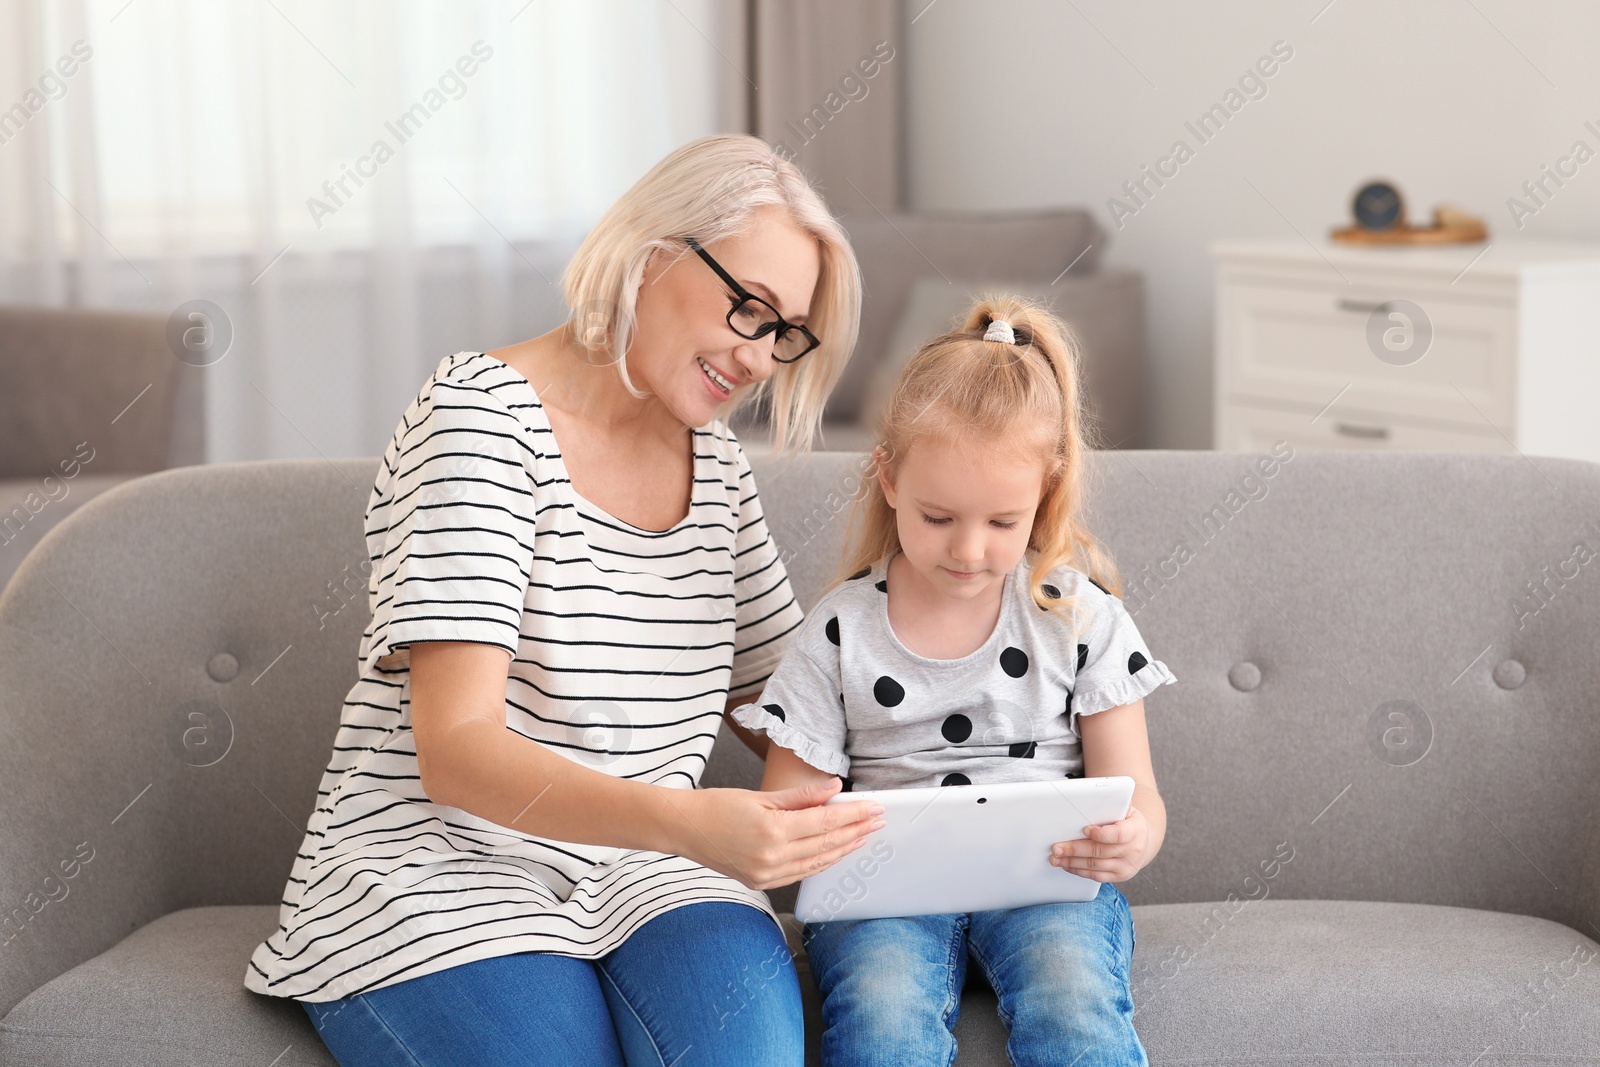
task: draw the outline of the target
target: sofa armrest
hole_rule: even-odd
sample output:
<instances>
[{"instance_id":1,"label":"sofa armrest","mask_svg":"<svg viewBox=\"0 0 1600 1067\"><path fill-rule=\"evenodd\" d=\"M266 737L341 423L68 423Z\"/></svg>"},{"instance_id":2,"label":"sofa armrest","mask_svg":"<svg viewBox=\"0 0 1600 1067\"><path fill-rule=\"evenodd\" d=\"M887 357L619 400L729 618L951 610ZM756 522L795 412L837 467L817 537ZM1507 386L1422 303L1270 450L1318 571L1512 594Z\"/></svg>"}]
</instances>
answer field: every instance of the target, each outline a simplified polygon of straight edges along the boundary
<instances>
[{"instance_id":1,"label":"sofa armrest","mask_svg":"<svg viewBox=\"0 0 1600 1067\"><path fill-rule=\"evenodd\" d=\"M141 734L124 710L153 687L113 648L127 636L114 619L99 618L109 632L92 644L94 616L76 612L68 600L89 606L96 598L55 564L48 535L0 597L0 860L0 1016L39 986L117 943L132 930L181 904L179 860L167 847L173 826L189 822L178 803L174 768L162 773L152 745L159 739Z\"/></svg>"},{"instance_id":2,"label":"sofa armrest","mask_svg":"<svg viewBox=\"0 0 1600 1067\"><path fill-rule=\"evenodd\" d=\"M374 458L188 466L131 479L85 503L45 535L0 594L0 920L0 1015L44 983L171 911L195 906L278 903L312 808L338 725L342 698L356 679L359 638L367 620L361 514L379 462Z\"/></svg>"}]
</instances>

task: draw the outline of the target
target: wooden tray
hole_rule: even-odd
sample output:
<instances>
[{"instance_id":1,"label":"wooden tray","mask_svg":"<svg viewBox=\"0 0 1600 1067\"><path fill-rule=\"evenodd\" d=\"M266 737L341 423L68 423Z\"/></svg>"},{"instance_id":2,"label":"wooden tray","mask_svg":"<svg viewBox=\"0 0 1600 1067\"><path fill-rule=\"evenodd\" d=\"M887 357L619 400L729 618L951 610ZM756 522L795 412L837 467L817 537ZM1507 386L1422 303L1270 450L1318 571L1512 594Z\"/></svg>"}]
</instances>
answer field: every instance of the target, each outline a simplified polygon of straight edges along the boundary
<instances>
[{"instance_id":1,"label":"wooden tray","mask_svg":"<svg viewBox=\"0 0 1600 1067\"><path fill-rule=\"evenodd\" d=\"M1481 242L1487 238L1486 227L1481 223L1425 227L1398 226L1386 231L1371 231L1352 226L1333 230L1330 234L1330 239L1337 242L1360 245L1420 245Z\"/></svg>"}]
</instances>

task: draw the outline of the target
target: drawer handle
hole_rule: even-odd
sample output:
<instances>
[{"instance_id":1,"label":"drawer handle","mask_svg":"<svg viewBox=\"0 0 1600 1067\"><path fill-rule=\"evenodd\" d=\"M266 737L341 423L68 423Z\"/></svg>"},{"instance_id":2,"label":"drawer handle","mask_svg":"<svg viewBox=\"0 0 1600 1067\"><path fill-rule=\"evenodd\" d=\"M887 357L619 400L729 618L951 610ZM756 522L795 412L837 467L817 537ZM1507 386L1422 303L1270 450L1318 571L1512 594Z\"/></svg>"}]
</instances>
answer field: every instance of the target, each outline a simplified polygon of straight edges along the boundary
<instances>
[{"instance_id":1,"label":"drawer handle","mask_svg":"<svg viewBox=\"0 0 1600 1067\"><path fill-rule=\"evenodd\" d=\"M1337 301L1337 305L1340 310L1356 312L1369 313L1376 311L1386 303L1382 301L1365 301L1342 298Z\"/></svg>"},{"instance_id":2,"label":"drawer handle","mask_svg":"<svg viewBox=\"0 0 1600 1067\"><path fill-rule=\"evenodd\" d=\"M1335 432L1345 436L1367 439L1387 439L1389 435L1389 428L1385 426L1366 426L1342 422L1335 422L1334 427Z\"/></svg>"}]
</instances>

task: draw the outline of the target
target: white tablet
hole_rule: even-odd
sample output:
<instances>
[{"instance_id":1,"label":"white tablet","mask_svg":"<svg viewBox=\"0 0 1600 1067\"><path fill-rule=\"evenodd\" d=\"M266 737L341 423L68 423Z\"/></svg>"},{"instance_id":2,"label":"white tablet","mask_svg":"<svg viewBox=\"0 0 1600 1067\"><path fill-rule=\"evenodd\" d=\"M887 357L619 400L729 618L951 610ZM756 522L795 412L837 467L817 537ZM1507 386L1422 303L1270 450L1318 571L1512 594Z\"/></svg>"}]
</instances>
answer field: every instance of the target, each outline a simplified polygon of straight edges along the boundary
<instances>
[{"instance_id":1,"label":"white tablet","mask_svg":"<svg viewBox=\"0 0 1600 1067\"><path fill-rule=\"evenodd\" d=\"M828 803L848 803L869 799L883 803L885 826L867 837L868 842L824 871L802 880L794 914L806 922L978 911L1095 899L1101 883L1050 865L1051 846L1059 842L1084 838L1083 827L1125 819L1136 784L1131 777L1117 776L989 785L968 785L839 793Z\"/></svg>"}]
</instances>

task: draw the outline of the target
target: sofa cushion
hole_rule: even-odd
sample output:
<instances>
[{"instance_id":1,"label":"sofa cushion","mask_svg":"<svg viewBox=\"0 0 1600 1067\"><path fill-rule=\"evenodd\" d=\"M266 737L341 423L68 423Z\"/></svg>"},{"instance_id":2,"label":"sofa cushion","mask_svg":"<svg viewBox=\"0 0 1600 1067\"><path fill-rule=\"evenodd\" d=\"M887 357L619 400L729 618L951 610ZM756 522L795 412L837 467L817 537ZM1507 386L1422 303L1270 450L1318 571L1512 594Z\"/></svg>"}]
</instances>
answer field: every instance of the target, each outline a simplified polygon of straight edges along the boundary
<instances>
[{"instance_id":1,"label":"sofa cushion","mask_svg":"<svg viewBox=\"0 0 1600 1067\"><path fill-rule=\"evenodd\" d=\"M1335 900L1248 899L1235 896L1233 904L1134 905L1135 951L1131 980L1137 1028L1153 1063L1173 1067L1226 1066L1349 1067L1360 1064L1415 1067L1491 1067L1513 1064L1600 1064L1600 945L1565 925L1533 917L1446 906Z\"/></svg>"},{"instance_id":2,"label":"sofa cushion","mask_svg":"<svg viewBox=\"0 0 1600 1067\"><path fill-rule=\"evenodd\" d=\"M1154 1065L1409 1065L1594 1064L1600 1061L1600 1038L1592 1005L1600 1002L1600 945L1564 926L1542 919L1452 907L1364 902L1261 899L1235 904L1174 904L1133 907L1136 944L1132 980L1136 1025ZM148 924L105 953L74 968L28 996L0 1023L0 1062L14 1067L199 1064L250 1067L335 1064L299 1003L246 991L241 980L251 950L278 920L276 905L188 908ZM957 1028L958 1067L1004 1066L1005 1028L976 968L972 966ZM785 915L785 931L799 964L806 1011L808 1064L819 1064L821 1009L799 946L799 925Z\"/></svg>"},{"instance_id":3,"label":"sofa cushion","mask_svg":"<svg viewBox=\"0 0 1600 1067\"><path fill-rule=\"evenodd\" d=\"M10 1067L70 1067L115 1064L119 1067L172 1067L175 1063L229 1067L336 1067L337 1062L320 1040L303 1007L295 1001L259 995L244 988L243 976L252 951L277 924L277 905L193 908L171 913L136 930L112 948L57 977L19 1002L0 1024L0 1062Z\"/></svg>"}]
</instances>

